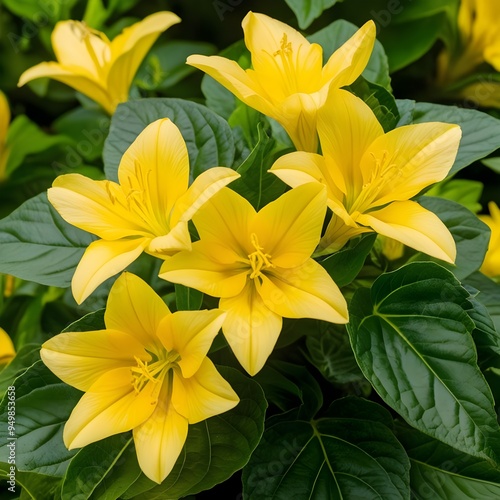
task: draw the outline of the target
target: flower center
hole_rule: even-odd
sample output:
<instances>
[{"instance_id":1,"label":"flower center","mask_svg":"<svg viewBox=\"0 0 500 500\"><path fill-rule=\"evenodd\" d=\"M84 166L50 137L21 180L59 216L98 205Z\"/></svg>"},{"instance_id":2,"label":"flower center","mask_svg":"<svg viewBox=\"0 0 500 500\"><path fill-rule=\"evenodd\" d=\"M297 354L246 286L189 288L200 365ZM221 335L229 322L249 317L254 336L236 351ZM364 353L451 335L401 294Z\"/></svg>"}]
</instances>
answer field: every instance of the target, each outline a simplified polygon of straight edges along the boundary
<instances>
[{"instance_id":1,"label":"flower center","mask_svg":"<svg viewBox=\"0 0 500 500\"><path fill-rule=\"evenodd\" d=\"M158 359L152 362L145 362L137 357L135 357L138 366L131 368L132 378L132 384L136 393L139 393L146 385L149 382L157 383L162 380L168 371L175 366L180 359L180 355L176 351L171 351L162 359Z\"/></svg>"},{"instance_id":2,"label":"flower center","mask_svg":"<svg viewBox=\"0 0 500 500\"><path fill-rule=\"evenodd\" d=\"M250 279L254 279L260 276L263 270L271 267L275 267L271 260L271 255L263 252L263 248L259 244L257 236L254 232L251 235L251 242L256 251L248 255L248 257L252 271L250 275Z\"/></svg>"}]
</instances>

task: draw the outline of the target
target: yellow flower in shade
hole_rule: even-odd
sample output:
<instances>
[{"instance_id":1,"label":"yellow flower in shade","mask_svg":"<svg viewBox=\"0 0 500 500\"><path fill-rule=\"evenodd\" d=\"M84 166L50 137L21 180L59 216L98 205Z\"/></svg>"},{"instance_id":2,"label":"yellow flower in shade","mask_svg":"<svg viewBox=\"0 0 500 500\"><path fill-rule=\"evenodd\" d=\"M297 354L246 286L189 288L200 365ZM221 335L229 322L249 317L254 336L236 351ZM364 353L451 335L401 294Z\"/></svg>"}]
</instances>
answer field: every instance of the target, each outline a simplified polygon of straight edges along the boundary
<instances>
[{"instance_id":1,"label":"yellow flower in shade","mask_svg":"<svg viewBox=\"0 0 500 500\"><path fill-rule=\"evenodd\" d=\"M490 215L482 215L478 217L486 224L487 224L491 231L491 235L488 249L480 271L486 275L492 277L500 277L500 210L494 201L488 204Z\"/></svg>"},{"instance_id":2,"label":"yellow flower in shade","mask_svg":"<svg viewBox=\"0 0 500 500\"><path fill-rule=\"evenodd\" d=\"M159 483L170 473L185 443L188 426L229 410L237 405L239 398L206 355L226 316L221 310L183 311L172 313L158 295L144 282L133 274L125 273L120 276L111 289L105 314L106 330L62 333L42 344L41 358L50 370L63 381L85 393L72 412L64 428L63 439L68 449L79 448L113 435L132 430L139 466L149 478Z\"/></svg>"},{"instance_id":3,"label":"yellow flower in shade","mask_svg":"<svg viewBox=\"0 0 500 500\"><path fill-rule=\"evenodd\" d=\"M101 283L124 269L144 251L160 258L164 258L180 250L192 248L187 223L200 206L224 186L240 176L234 170L222 167L214 167L199 175L188 189L189 161L187 148L179 129L168 119L160 119L147 126L124 154L118 168L119 183L106 180L96 181L78 174L69 174L58 177L48 191L49 201L66 221L79 228L97 235L100 239L91 243L85 252L75 272L72 282L72 289L76 302L81 303Z\"/></svg>"},{"instance_id":4,"label":"yellow flower in shade","mask_svg":"<svg viewBox=\"0 0 500 500\"><path fill-rule=\"evenodd\" d=\"M15 349L11 339L9 335L0 327L0 366L9 363L15 356Z\"/></svg>"},{"instance_id":5,"label":"yellow flower in shade","mask_svg":"<svg viewBox=\"0 0 500 500\"><path fill-rule=\"evenodd\" d=\"M295 318L313 318L336 323L346 323L348 319L346 302L338 288L326 271L310 257L318 243L326 209L326 193L322 186L311 183L288 192L256 213L247 200L225 187L192 218L201 239L193 244L192 252L181 252L165 261L160 272L160 277L175 283L181 283L221 299L219 307L228 312L222 331L236 357L248 373L254 375L261 369L274 348L282 327L282 317Z\"/></svg>"},{"instance_id":6,"label":"yellow flower in shade","mask_svg":"<svg viewBox=\"0 0 500 500\"><path fill-rule=\"evenodd\" d=\"M445 178L453 164L457 153L461 134L460 126L441 123L428 123L404 126L385 133L371 110L362 100L343 90L332 90L324 107L319 111L318 128L323 156L304 152L294 152L279 158L272 167L270 171L292 187L312 182L327 186L328 206L334 213L321 242L317 255L331 253L340 249L351 238L365 232L373 231L396 240L408 246L448 262L453 262L456 255L456 247L450 232L437 216L410 199L426 187Z\"/></svg>"},{"instance_id":7,"label":"yellow flower in shade","mask_svg":"<svg viewBox=\"0 0 500 500\"><path fill-rule=\"evenodd\" d=\"M6 172L5 173L6 168L8 153L9 153L7 145L7 135L10 123L11 115L9 106L8 102L4 93L0 91L0 182L5 178Z\"/></svg>"},{"instance_id":8,"label":"yellow flower in shade","mask_svg":"<svg viewBox=\"0 0 500 500\"><path fill-rule=\"evenodd\" d=\"M70 20L57 22L52 35L52 46L58 62L43 62L27 70L21 75L18 85L21 86L37 78L49 77L68 85L101 105L111 115L119 103L127 101L130 87L134 77L141 63L160 34L171 26L180 22L179 17L170 12L158 12L129 27L111 41L101 32L93 30L82 22Z\"/></svg>"},{"instance_id":9,"label":"yellow flower in shade","mask_svg":"<svg viewBox=\"0 0 500 500\"><path fill-rule=\"evenodd\" d=\"M298 150L317 152L318 143L316 128L317 109L324 103L329 87L339 88L350 84L358 78L367 65L375 42L376 28L372 21L367 22L362 28L331 56L323 67L323 48L315 43L309 43L305 37L289 26L262 14L249 12L242 22L246 46L250 50L253 69L244 70L234 61L218 56L193 55L187 58L187 63L205 72L231 91L239 99L249 106L278 121L285 129Z\"/></svg>"},{"instance_id":10,"label":"yellow flower in shade","mask_svg":"<svg viewBox=\"0 0 500 500\"><path fill-rule=\"evenodd\" d=\"M486 62L500 72L500 33L496 21L500 16L500 2L489 0L461 0L458 17L458 24L459 38L455 46L444 49L438 60L438 81L442 84L450 84L470 74L480 65Z\"/></svg>"}]
</instances>

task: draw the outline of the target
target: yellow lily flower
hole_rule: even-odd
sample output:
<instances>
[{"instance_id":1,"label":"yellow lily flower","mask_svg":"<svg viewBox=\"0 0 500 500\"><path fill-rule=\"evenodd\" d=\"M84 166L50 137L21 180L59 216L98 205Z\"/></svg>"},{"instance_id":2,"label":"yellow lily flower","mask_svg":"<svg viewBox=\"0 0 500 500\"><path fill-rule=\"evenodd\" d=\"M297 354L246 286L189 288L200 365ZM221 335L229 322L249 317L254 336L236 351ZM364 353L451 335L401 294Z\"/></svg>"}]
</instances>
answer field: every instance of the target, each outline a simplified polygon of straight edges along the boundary
<instances>
[{"instance_id":1,"label":"yellow lily flower","mask_svg":"<svg viewBox=\"0 0 500 500\"><path fill-rule=\"evenodd\" d=\"M500 210L494 201L488 204L490 215L480 215L479 217L484 223L488 225L491 231L491 235L488 249L480 271L486 275L492 277L500 277Z\"/></svg>"},{"instance_id":2,"label":"yellow lily flower","mask_svg":"<svg viewBox=\"0 0 500 500\"><path fill-rule=\"evenodd\" d=\"M495 21L500 15L500 3L492 0L461 0L458 17L459 42L456 47L445 48L440 55L438 61L438 82L443 85L449 84L459 80L471 73L481 64L485 62L494 67L496 71L500 71L500 32Z\"/></svg>"},{"instance_id":3,"label":"yellow lily flower","mask_svg":"<svg viewBox=\"0 0 500 500\"><path fill-rule=\"evenodd\" d=\"M92 29L82 22L71 20L58 22L51 36L52 46L58 62L43 62L27 70L21 75L18 86L22 86L35 79L45 77L52 78L70 86L100 104L111 115L119 103L127 101L130 87L134 77L141 63L160 34L171 26L180 22L180 18L171 12L158 12L127 28L111 41L101 32Z\"/></svg>"},{"instance_id":4,"label":"yellow lily flower","mask_svg":"<svg viewBox=\"0 0 500 500\"><path fill-rule=\"evenodd\" d=\"M346 302L339 289L325 270L310 257L318 243L326 210L326 194L324 188L315 184L308 184L288 192L256 213L248 201L228 188L224 188L192 218L200 236L200 241L193 243L193 252L180 252L163 263L159 277L175 283L180 283L221 299L219 307L228 312L222 331L236 357L249 374L254 375L261 369L274 348L282 327L282 318L313 318L336 323L346 323L348 319Z\"/></svg>"},{"instance_id":5,"label":"yellow lily flower","mask_svg":"<svg viewBox=\"0 0 500 500\"><path fill-rule=\"evenodd\" d=\"M187 63L205 72L231 91L235 96L249 106L279 122L285 129L298 150L317 152L318 144L316 128L317 110L323 104L330 87L338 88L353 83L360 75L365 68L371 55L377 30L372 20L368 22L340 48L332 55L323 67L323 51L321 46L315 43L309 43L305 37L289 26L262 14L248 12L242 23L246 45L251 53L253 69L244 70L234 61L218 56L193 55L188 57Z\"/></svg>"},{"instance_id":6,"label":"yellow lily flower","mask_svg":"<svg viewBox=\"0 0 500 500\"><path fill-rule=\"evenodd\" d=\"M178 128L168 119L160 119L147 126L124 154L118 168L119 183L106 180L97 182L79 174L70 174L59 176L48 191L48 200L68 223L96 235L101 239L91 243L85 252L75 272L72 282L72 289L76 302L81 303L101 283L124 269L144 251L159 258L164 258L180 250L192 248L187 223L198 209L221 188L240 176L230 168L218 167L212 168L198 176L189 188L189 158L185 142Z\"/></svg>"},{"instance_id":7,"label":"yellow lily flower","mask_svg":"<svg viewBox=\"0 0 500 500\"><path fill-rule=\"evenodd\" d=\"M287 184L293 187L306 183L314 182L327 186L328 206L334 213L320 244L318 256L340 250L349 239L362 233L374 231L420 251L452 263L456 256L456 247L450 232L437 216L410 199L426 187L445 178L455 160L461 136L460 126L441 123L428 123L404 126L385 133L371 110L362 100L343 90L333 90L319 113L318 128L323 155L301 152L290 153L278 159L270 170Z\"/></svg>"},{"instance_id":8,"label":"yellow lily flower","mask_svg":"<svg viewBox=\"0 0 500 500\"><path fill-rule=\"evenodd\" d=\"M7 135L10 123L11 115L9 105L5 95L1 90L0 93L0 181L5 178L5 172L7 161L8 156L7 139Z\"/></svg>"},{"instance_id":9,"label":"yellow lily flower","mask_svg":"<svg viewBox=\"0 0 500 500\"><path fill-rule=\"evenodd\" d=\"M239 402L238 396L206 355L224 320L225 314L221 310L181 311L172 314L159 296L141 279L129 273L123 273L111 288L105 315L106 330L62 333L42 344L41 358L50 370L63 381L85 393L73 410L64 428L63 438L67 449L79 448L113 435L132 430L139 465L146 476L159 484L170 473L185 443L189 424L196 423L234 408Z\"/></svg>"},{"instance_id":10,"label":"yellow lily flower","mask_svg":"<svg viewBox=\"0 0 500 500\"><path fill-rule=\"evenodd\" d=\"M12 341L10 337L5 330L0 327L0 366L9 363L15 356L15 349Z\"/></svg>"}]
</instances>

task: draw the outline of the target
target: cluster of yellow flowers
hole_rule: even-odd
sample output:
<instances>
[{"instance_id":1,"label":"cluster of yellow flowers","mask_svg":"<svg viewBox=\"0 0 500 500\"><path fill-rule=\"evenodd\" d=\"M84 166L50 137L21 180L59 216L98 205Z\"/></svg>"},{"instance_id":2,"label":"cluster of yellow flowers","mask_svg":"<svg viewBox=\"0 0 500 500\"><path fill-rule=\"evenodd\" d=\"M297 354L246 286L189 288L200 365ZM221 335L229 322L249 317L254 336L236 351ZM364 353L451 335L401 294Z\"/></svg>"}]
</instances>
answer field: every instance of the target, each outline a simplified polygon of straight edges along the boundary
<instances>
[{"instance_id":1,"label":"cluster of yellow flowers","mask_svg":"<svg viewBox=\"0 0 500 500\"><path fill-rule=\"evenodd\" d=\"M239 402L237 396L206 355L220 328L241 365L252 376L262 368L277 342L284 318L313 318L334 323L346 323L349 315L344 297L325 269L311 257L335 252L354 236L373 231L450 263L456 256L455 242L445 225L433 214L410 199L426 187L445 178L454 163L461 135L460 127L438 122L404 126L385 134L371 109L359 98L340 88L353 82L367 66L375 39L375 24L368 22L324 63L322 49L285 24L252 11L243 20L246 44L252 56L252 69L243 70L236 62L217 56L191 56L187 63L203 70L233 92L243 102L279 122L289 134L298 151L279 158L269 171L293 188L257 213L247 200L226 186L240 176L232 169L213 166L189 184L189 161L186 145L178 128L167 118L149 124L124 154L118 169L118 182L93 180L77 174L59 176L47 194L51 203L68 223L99 236L87 249L74 274L71 291L80 304L106 279L122 271L144 252L163 260L160 277L220 298L218 310L172 312L145 282L128 273L121 274L110 291L103 331L63 333L44 343L41 353L43 361L63 381L85 392L66 425L63 439L69 448L81 447L115 433L133 430L139 463L146 475L159 483L169 474L185 442L188 425L229 410ZM59 63L43 63L23 73L19 84L44 76L58 79L94 99L111 114L119 102L127 100L129 87L139 64L160 32L180 20L168 11L149 16L111 41L76 21L59 22L54 31L53 43ZM192 244L188 228L191 219L201 239ZM322 229L329 208L332 216L322 237Z\"/></svg>"}]
</instances>

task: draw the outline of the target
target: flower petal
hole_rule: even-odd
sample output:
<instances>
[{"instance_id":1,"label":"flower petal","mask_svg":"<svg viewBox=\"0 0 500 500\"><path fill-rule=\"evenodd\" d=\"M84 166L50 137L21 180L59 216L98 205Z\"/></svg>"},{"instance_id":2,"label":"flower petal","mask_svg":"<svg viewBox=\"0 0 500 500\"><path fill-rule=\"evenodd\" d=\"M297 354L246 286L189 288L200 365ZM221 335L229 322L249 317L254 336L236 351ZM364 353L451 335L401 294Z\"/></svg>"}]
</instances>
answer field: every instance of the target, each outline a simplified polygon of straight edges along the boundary
<instances>
[{"instance_id":1,"label":"flower petal","mask_svg":"<svg viewBox=\"0 0 500 500\"><path fill-rule=\"evenodd\" d=\"M64 428L63 437L65 445L69 449L79 448L113 435L133 429L149 418L157 405L159 392L162 384L150 382L138 393L136 393L131 382L132 377L130 368L117 368L102 375L82 397L72 412Z\"/></svg>"},{"instance_id":2,"label":"flower petal","mask_svg":"<svg viewBox=\"0 0 500 500\"><path fill-rule=\"evenodd\" d=\"M118 168L118 176L120 185L130 193L140 193L144 199L144 204L154 215L158 221L160 227L155 232L157 236L164 234L169 226L169 215L175 203L187 191L189 179L189 159L186 144L177 126L169 118L157 120L146 127L133 142L125 152Z\"/></svg>"},{"instance_id":3,"label":"flower petal","mask_svg":"<svg viewBox=\"0 0 500 500\"><path fill-rule=\"evenodd\" d=\"M48 198L50 202L63 218L70 224L103 238L111 240L131 236L142 236L151 234L149 228L129 210L125 208L126 204L124 195L119 185L110 181L96 181L79 174L66 174L56 178L53 183L53 187L48 190Z\"/></svg>"},{"instance_id":4,"label":"flower petal","mask_svg":"<svg viewBox=\"0 0 500 500\"><path fill-rule=\"evenodd\" d=\"M111 43L112 60L107 81L107 87L113 90L114 95L116 95L116 104L127 100L130 86L137 71L150 49L162 32L182 20L172 12L164 11L152 14L146 17L141 21L130 26L124 29L122 33L115 37Z\"/></svg>"},{"instance_id":5,"label":"flower petal","mask_svg":"<svg viewBox=\"0 0 500 500\"><path fill-rule=\"evenodd\" d=\"M43 62L26 70L20 77L18 85L20 87L33 80L40 78L52 78L65 84L82 93L102 106L109 114L113 113L116 106L112 101L106 89L102 87L99 82L94 81L91 74L81 73L76 73L71 67L67 67L55 62Z\"/></svg>"},{"instance_id":6,"label":"flower petal","mask_svg":"<svg viewBox=\"0 0 500 500\"><path fill-rule=\"evenodd\" d=\"M311 255L319 242L326 211L326 189L320 183L309 183L293 189L267 205L258 213L253 226L253 230L257 235L259 243L265 253L270 254L273 265L280 267L295 267L305 262Z\"/></svg>"},{"instance_id":7,"label":"flower petal","mask_svg":"<svg viewBox=\"0 0 500 500\"><path fill-rule=\"evenodd\" d=\"M262 282L257 289L264 303L271 311L284 317L293 318L312 318L337 323L348 323L348 317L347 304L341 292L323 267L314 260L310 259L300 266L292 269L277 269L262 276Z\"/></svg>"},{"instance_id":8,"label":"flower petal","mask_svg":"<svg viewBox=\"0 0 500 500\"><path fill-rule=\"evenodd\" d=\"M71 332L62 333L51 338L43 344L40 353L43 362L54 374L66 383L82 391L88 391L98 378L107 372L118 368L136 366L135 356L144 361L148 361L152 358L145 350L141 342L123 331L109 329L99 331Z\"/></svg>"},{"instance_id":9,"label":"flower petal","mask_svg":"<svg viewBox=\"0 0 500 500\"><path fill-rule=\"evenodd\" d=\"M0 365L6 364L15 357L15 349L12 341L9 335L0 327Z\"/></svg>"},{"instance_id":10,"label":"flower petal","mask_svg":"<svg viewBox=\"0 0 500 500\"><path fill-rule=\"evenodd\" d=\"M363 177L366 183L372 178L374 169L379 169L378 177L383 179L384 184L380 187L377 198L372 202L371 207L381 206L394 201L402 201L410 199L426 187L445 178L453 165L457 154L461 136L461 128L457 125L434 122L424 123L404 126L393 130L375 140L363 156L360 163Z\"/></svg>"},{"instance_id":11,"label":"flower petal","mask_svg":"<svg viewBox=\"0 0 500 500\"><path fill-rule=\"evenodd\" d=\"M435 214L425 209L415 202L411 201L402 201L393 203L379 210L361 215L356 219L359 223L370 227L376 232L394 239L410 247L447 262L454 263L456 256L456 245L448 229Z\"/></svg>"},{"instance_id":12,"label":"flower petal","mask_svg":"<svg viewBox=\"0 0 500 500\"><path fill-rule=\"evenodd\" d=\"M57 59L60 64L72 70L77 74L90 74L95 81L99 81L102 77L103 69L109 61L111 56L110 43L106 36L102 33L91 30L88 26L81 22L72 20L61 21L56 24L51 36L52 46Z\"/></svg>"},{"instance_id":13,"label":"flower petal","mask_svg":"<svg viewBox=\"0 0 500 500\"><path fill-rule=\"evenodd\" d=\"M6 97L4 93L0 91L0 155L6 140L8 127L9 128L11 116L9 105Z\"/></svg>"},{"instance_id":14,"label":"flower petal","mask_svg":"<svg viewBox=\"0 0 500 500\"><path fill-rule=\"evenodd\" d=\"M363 25L357 32L338 49L331 56L323 69L322 79L324 83L333 87L338 88L351 84L359 77L364 70L371 56L376 36L376 27L374 22L370 20Z\"/></svg>"},{"instance_id":15,"label":"flower petal","mask_svg":"<svg viewBox=\"0 0 500 500\"><path fill-rule=\"evenodd\" d=\"M336 185L343 193L360 191L363 184L363 180L359 166L362 156L377 137L382 136L384 132L371 109L360 99L346 91L332 89L329 94L324 106L318 111L318 129L323 155L328 158L329 177L324 177L329 186Z\"/></svg>"},{"instance_id":16,"label":"flower petal","mask_svg":"<svg viewBox=\"0 0 500 500\"><path fill-rule=\"evenodd\" d=\"M91 243L87 248L83 256L78 265L72 280L72 289L73 295L77 303L80 304L102 283L107 279L123 270L130 264L139 257L150 241L145 238L138 238L136 239L128 239L113 241L98 240Z\"/></svg>"},{"instance_id":17,"label":"flower petal","mask_svg":"<svg viewBox=\"0 0 500 500\"><path fill-rule=\"evenodd\" d=\"M189 252L183 251L165 260L160 270L159 277L173 283L179 283L189 287L194 288L214 297L230 297L236 295L242 290L246 283L249 267L241 264L230 264L217 262L212 259L213 252L200 241L193 244L193 250Z\"/></svg>"},{"instance_id":18,"label":"flower petal","mask_svg":"<svg viewBox=\"0 0 500 500\"><path fill-rule=\"evenodd\" d=\"M191 238L189 231L188 224L185 222L178 222L167 234L153 238L150 242L147 249L148 253L159 258L164 259L182 250L186 250L190 251L192 249Z\"/></svg>"},{"instance_id":19,"label":"flower petal","mask_svg":"<svg viewBox=\"0 0 500 500\"><path fill-rule=\"evenodd\" d=\"M189 424L194 424L211 417L225 412L235 407L239 403L239 398L228 382L221 376L212 362L205 356L196 374L189 378L185 378L174 372L172 396L172 404L179 413L188 419Z\"/></svg>"},{"instance_id":20,"label":"flower petal","mask_svg":"<svg viewBox=\"0 0 500 500\"><path fill-rule=\"evenodd\" d=\"M188 420L179 414L172 405L170 395L166 389L167 383L164 383L154 412L144 423L134 429L133 434L138 461L141 469L148 478L158 483L162 482L172 470L184 446L188 431Z\"/></svg>"},{"instance_id":21,"label":"flower petal","mask_svg":"<svg viewBox=\"0 0 500 500\"><path fill-rule=\"evenodd\" d=\"M181 359L178 363L182 373L182 377L187 378L191 377L197 372L206 356L214 339L222 326L226 315L223 311L216 309L215 310L191 311L178 311L164 318L159 327L158 332L158 336L167 351L175 351L179 354Z\"/></svg>"},{"instance_id":22,"label":"flower petal","mask_svg":"<svg viewBox=\"0 0 500 500\"><path fill-rule=\"evenodd\" d=\"M125 271L114 283L109 294L105 315L105 323L107 328L127 333L133 337L145 347L154 346L161 348L161 344L156 334L160 323L164 317L171 315L169 308L160 297L145 281L131 273Z\"/></svg>"},{"instance_id":23,"label":"flower petal","mask_svg":"<svg viewBox=\"0 0 500 500\"><path fill-rule=\"evenodd\" d=\"M356 224L348 214L344 213L343 215L350 218L350 220L346 221L351 223L349 225L341 216L333 215L322 238L321 238L318 249L315 253L315 256L330 254L339 250L351 239L359 235L368 232L372 230Z\"/></svg>"},{"instance_id":24,"label":"flower petal","mask_svg":"<svg viewBox=\"0 0 500 500\"><path fill-rule=\"evenodd\" d=\"M213 167L202 173L197 177L189 188L176 202L171 218L171 224L175 224L178 221L188 222L198 210L202 206L225 186L231 182L239 178L240 174L230 168L220 167Z\"/></svg>"},{"instance_id":25,"label":"flower petal","mask_svg":"<svg viewBox=\"0 0 500 500\"><path fill-rule=\"evenodd\" d=\"M234 297L221 299L219 307L227 312L227 316L223 326L223 333L237 359L246 371L253 376L264 366L276 343L282 328L282 318L273 312L266 306L257 292L253 283L249 282L239 295Z\"/></svg>"}]
</instances>

